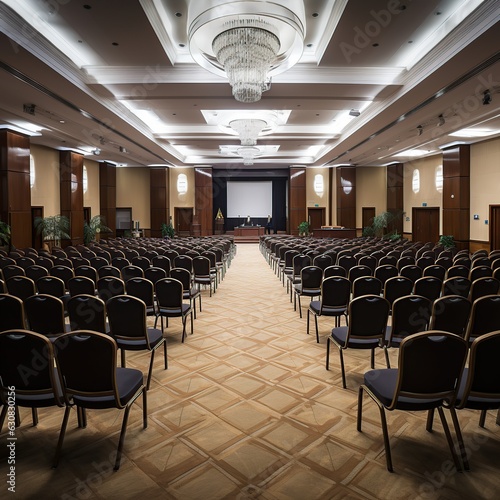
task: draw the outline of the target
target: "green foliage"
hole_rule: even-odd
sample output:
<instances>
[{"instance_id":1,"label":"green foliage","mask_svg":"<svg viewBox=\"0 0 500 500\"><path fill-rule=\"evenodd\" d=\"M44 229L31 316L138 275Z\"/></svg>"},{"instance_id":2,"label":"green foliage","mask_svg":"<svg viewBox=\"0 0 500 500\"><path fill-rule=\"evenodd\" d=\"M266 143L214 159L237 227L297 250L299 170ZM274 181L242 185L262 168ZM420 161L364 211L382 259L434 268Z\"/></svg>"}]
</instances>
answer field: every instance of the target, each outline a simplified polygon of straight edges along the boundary
<instances>
[{"instance_id":1,"label":"green foliage","mask_svg":"<svg viewBox=\"0 0 500 500\"><path fill-rule=\"evenodd\" d=\"M0 221L0 244L3 246L8 246L10 245L11 237L11 230L10 226L6 223L2 221Z\"/></svg>"},{"instance_id":2,"label":"green foliage","mask_svg":"<svg viewBox=\"0 0 500 500\"><path fill-rule=\"evenodd\" d=\"M309 222L305 221L302 221L298 226L299 235L304 236L308 236L310 227Z\"/></svg>"},{"instance_id":3,"label":"green foliage","mask_svg":"<svg viewBox=\"0 0 500 500\"><path fill-rule=\"evenodd\" d=\"M446 249L453 248L455 247L455 244L454 239L452 235L441 235L439 239L439 240L438 244L442 246Z\"/></svg>"},{"instance_id":4,"label":"green foliage","mask_svg":"<svg viewBox=\"0 0 500 500\"><path fill-rule=\"evenodd\" d=\"M68 217L60 215L56 215L52 216L35 218L34 225L37 234L41 234L44 240L56 242L54 243L59 245L62 239L70 239L69 233L70 231L70 223Z\"/></svg>"},{"instance_id":5,"label":"green foliage","mask_svg":"<svg viewBox=\"0 0 500 500\"><path fill-rule=\"evenodd\" d=\"M162 223L161 228L162 237L164 237L173 238L175 235L175 231L173 226L171 223L167 224L166 223Z\"/></svg>"},{"instance_id":6,"label":"green foliage","mask_svg":"<svg viewBox=\"0 0 500 500\"><path fill-rule=\"evenodd\" d=\"M377 215L373 218L372 225L367 227L363 228L363 236L373 236L393 241L399 241L403 236L397 232L397 229L391 229L402 219L405 214L405 211L386 211Z\"/></svg>"},{"instance_id":7,"label":"green foliage","mask_svg":"<svg viewBox=\"0 0 500 500\"><path fill-rule=\"evenodd\" d=\"M96 240L96 235L102 232L108 233L112 232L110 228L106 226L104 217L100 215L95 215L97 216L92 217L89 223L84 222L84 244L87 245L91 242Z\"/></svg>"}]
</instances>

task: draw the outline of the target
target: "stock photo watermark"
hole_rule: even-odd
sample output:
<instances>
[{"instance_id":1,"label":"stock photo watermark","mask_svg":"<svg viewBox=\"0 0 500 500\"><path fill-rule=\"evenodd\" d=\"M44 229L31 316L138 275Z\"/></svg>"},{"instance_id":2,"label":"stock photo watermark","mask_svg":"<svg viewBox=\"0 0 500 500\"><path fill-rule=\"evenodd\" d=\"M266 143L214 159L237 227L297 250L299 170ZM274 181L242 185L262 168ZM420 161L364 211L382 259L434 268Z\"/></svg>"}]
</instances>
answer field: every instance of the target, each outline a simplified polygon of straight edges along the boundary
<instances>
[{"instance_id":1,"label":"stock photo watermark","mask_svg":"<svg viewBox=\"0 0 500 500\"><path fill-rule=\"evenodd\" d=\"M7 478L7 490L11 493L16 493L16 443L17 439L16 434L16 392L15 387L9 385L7 395L7 426L8 430L7 435L7 441L6 445L7 449L7 463L8 467Z\"/></svg>"}]
</instances>

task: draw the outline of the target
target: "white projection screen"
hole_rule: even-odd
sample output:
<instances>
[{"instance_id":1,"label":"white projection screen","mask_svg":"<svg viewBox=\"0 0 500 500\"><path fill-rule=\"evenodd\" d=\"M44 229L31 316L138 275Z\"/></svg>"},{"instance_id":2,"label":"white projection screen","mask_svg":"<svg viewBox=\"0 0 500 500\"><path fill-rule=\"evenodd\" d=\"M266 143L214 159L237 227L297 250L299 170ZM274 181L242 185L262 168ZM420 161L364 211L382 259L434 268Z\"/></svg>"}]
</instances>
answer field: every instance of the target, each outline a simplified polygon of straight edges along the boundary
<instances>
[{"instance_id":1,"label":"white projection screen","mask_svg":"<svg viewBox=\"0 0 500 500\"><path fill-rule=\"evenodd\" d=\"M231 218L246 217L248 216L253 217L267 218L268 215L272 214L272 181L242 181L238 182L232 181L227 181L227 217Z\"/></svg>"}]
</instances>

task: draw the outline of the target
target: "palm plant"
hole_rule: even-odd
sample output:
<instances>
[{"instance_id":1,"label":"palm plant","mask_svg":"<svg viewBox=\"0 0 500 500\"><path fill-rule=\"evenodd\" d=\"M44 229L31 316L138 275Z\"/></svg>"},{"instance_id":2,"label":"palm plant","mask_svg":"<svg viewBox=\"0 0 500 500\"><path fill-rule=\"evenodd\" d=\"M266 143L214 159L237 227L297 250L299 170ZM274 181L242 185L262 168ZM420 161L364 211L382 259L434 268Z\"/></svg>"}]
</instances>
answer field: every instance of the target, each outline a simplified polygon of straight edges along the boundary
<instances>
[{"instance_id":1,"label":"palm plant","mask_svg":"<svg viewBox=\"0 0 500 500\"><path fill-rule=\"evenodd\" d=\"M41 234L44 240L48 242L52 242L55 246L60 246L62 239L70 239L70 222L68 217L59 214L45 217L39 217L35 218L34 225L37 234Z\"/></svg>"},{"instance_id":2,"label":"palm plant","mask_svg":"<svg viewBox=\"0 0 500 500\"><path fill-rule=\"evenodd\" d=\"M111 229L106 225L104 217L100 215L95 215L97 216L92 217L89 222L85 221L84 224L84 244L87 245L91 242L96 240L98 234L102 232L111 232Z\"/></svg>"},{"instance_id":3,"label":"palm plant","mask_svg":"<svg viewBox=\"0 0 500 500\"><path fill-rule=\"evenodd\" d=\"M0 246L9 246L10 248L11 236L11 230L10 226L6 223L2 221L0 221Z\"/></svg>"}]
</instances>

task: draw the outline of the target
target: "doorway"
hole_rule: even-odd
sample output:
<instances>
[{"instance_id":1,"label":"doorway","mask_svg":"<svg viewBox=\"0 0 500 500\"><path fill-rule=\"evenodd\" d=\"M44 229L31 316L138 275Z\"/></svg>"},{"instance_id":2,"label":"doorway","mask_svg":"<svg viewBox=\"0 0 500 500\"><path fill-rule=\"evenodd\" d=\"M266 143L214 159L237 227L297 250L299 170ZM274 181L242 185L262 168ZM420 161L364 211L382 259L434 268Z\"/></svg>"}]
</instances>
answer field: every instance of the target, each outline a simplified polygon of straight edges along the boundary
<instances>
[{"instance_id":1,"label":"doorway","mask_svg":"<svg viewBox=\"0 0 500 500\"><path fill-rule=\"evenodd\" d=\"M193 217L193 207L186 208L180 207L174 207L174 211L175 229L177 235L182 236L190 236L191 232L192 223Z\"/></svg>"},{"instance_id":2,"label":"doorway","mask_svg":"<svg viewBox=\"0 0 500 500\"><path fill-rule=\"evenodd\" d=\"M500 249L500 205L489 205L489 229L490 251Z\"/></svg>"},{"instance_id":3,"label":"doorway","mask_svg":"<svg viewBox=\"0 0 500 500\"><path fill-rule=\"evenodd\" d=\"M415 242L420 241L426 243L426 242L437 243L439 239L439 221L440 211L439 207L412 207L412 241Z\"/></svg>"},{"instance_id":4,"label":"doorway","mask_svg":"<svg viewBox=\"0 0 500 500\"><path fill-rule=\"evenodd\" d=\"M314 229L319 229L325 225L325 208L308 208L308 221L310 225L310 231L314 231Z\"/></svg>"},{"instance_id":5,"label":"doorway","mask_svg":"<svg viewBox=\"0 0 500 500\"><path fill-rule=\"evenodd\" d=\"M375 207L362 207L362 231L365 227L369 227L372 226L373 220L376 214L376 210Z\"/></svg>"},{"instance_id":6,"label":"doorway","mask_svg":"<svg viewBox=\"0 0 500 500\"><path fill-rule=\"evenodd\" d=\"M37 250L41 249L43 246L43 237L41 233L37 233L36 229L35 220L39 218L44 218L44 206L31 206L32 236L32 244L31 246Z\"/></svg>"}]
</instances>

